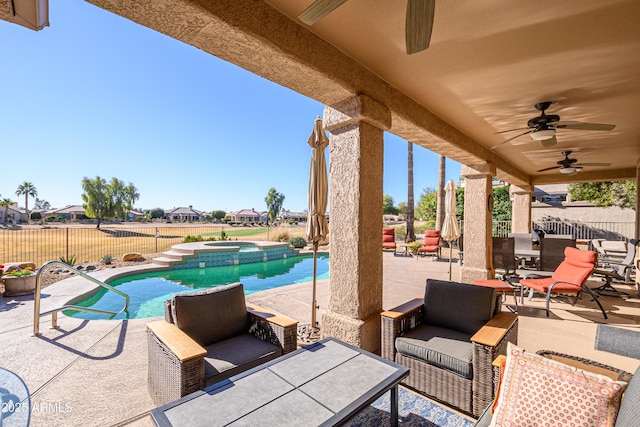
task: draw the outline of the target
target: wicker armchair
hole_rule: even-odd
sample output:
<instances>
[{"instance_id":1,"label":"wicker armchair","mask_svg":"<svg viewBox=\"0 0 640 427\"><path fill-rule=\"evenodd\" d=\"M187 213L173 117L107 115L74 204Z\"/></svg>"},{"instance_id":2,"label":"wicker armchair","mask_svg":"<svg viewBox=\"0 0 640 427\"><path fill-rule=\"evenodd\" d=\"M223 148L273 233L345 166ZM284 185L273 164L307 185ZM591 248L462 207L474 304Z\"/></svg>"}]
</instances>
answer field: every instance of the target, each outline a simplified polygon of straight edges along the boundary
<instances>
[{"instance_id":1,"label":"wicker armchair","mask_svg":"<svg viewBox=\"0 0 640 427\"><path fill-rule=\"evenodd\" d=\"M410 373L404 383L411 388L477 417L492 400L495 393L492 362L498 354L505 354L507 342L517 343L518 315L500 312L500 305L494 289L465 284L427 279L425 298L415 299L391 310L382 313L382 356L410 369Z\"/></svg>"},{"instance_id":2,"label":"wicker armchair","mask_svg":"<svg viewBox=\"0 0 640 427\"><path fill-rule=\"evenodd\" d=\"M148 346L148 389L155 403L161 405L178 399L188 394L252 368L296 349L297 345L297 321L273 312L245 303L243 284L237 283L196 292L174 295L171 301L165 302L165 320L154 321L147 325Z\"/></svg>"}]
</instances>

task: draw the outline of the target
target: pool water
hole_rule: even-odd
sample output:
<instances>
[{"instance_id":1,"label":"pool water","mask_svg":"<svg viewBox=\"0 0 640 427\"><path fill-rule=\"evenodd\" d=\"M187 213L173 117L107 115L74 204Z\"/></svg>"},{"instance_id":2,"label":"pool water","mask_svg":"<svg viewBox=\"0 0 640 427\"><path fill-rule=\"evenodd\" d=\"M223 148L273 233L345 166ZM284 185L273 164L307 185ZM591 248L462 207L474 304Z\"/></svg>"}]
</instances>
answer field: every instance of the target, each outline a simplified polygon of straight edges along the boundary
<instances>
[{"instance_id":1,"label":"pool water","mask_svg":"<svg viewBox=\"0 0 640 427\"><path fill-rule=\"evenodd\" d=\"M119 314L112 319L135 319L164 316L164 302L176 293L187 292L237 282L243 283L246 295L261 291L297 283L313 281L313 258L310 254L278 260L229 266L194 269L170 270L155 272L149 272L127 276L108 283L130 296L129 310ZM103 289L92 296L76 304L82 306L105 310L116 311L122 308L123 297L115 293ZM329 258L327 254L317 254L317 280L329 279ZM68 310L64 314L81 319L107 319L106 315Z\"/></svg>"}]
</instances>

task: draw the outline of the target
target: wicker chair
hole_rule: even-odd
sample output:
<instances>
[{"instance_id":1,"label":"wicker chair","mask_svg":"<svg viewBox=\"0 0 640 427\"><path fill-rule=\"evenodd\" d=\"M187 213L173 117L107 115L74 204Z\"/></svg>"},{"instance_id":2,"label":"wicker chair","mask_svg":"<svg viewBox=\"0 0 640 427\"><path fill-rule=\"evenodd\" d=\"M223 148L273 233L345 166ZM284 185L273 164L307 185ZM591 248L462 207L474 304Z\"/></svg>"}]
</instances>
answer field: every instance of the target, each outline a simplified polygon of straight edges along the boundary
<instances>
[{"instance_id":1,"label":"wicker chair","mask_svg":"<svg viewBox=\"0 0 640 427\"><path fill-rule=\"evenodd\" d=\"M154 321L147 325L148 345L148 389L155 403L161 405L178 399L188 394L218 382L296 349L297 345L297 321L250 304L246 304L242 284L237 283L201 291L174 295L171 301L165 302L165 320Z\"/></svg>"},{"instance_id":2,"label":"wicker chair","mask_svg":"<svg viewBox=\"0 0 640 427\"><path fill-rule=\"evenodd\" d=\"M499 301L493 288L427 279L425 298L415 299L382 314L382 356L410 369L410 373L404 382L407 386L469 414L477 417L492 400L495 392L493 377L492 361L498 354L505 354L507 342L517 343L517 314L499 312Z\"/></svg>"}]
</instances>

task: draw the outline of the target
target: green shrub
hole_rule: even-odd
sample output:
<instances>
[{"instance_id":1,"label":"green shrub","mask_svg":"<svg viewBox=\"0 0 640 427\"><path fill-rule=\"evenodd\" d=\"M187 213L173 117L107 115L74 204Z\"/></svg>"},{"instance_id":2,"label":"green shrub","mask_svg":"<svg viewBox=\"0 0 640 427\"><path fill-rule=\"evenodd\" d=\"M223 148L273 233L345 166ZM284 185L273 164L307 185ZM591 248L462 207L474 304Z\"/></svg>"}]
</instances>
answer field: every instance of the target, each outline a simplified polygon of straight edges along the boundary
<instances>
[{"instance_id":1,"label":"green shrub","mask_svg":"<svg viewBox=\"0 0 640 427\"><path fill-rule=\"evenodd\" d=\"M113 257L109 255L106 255L102 257L101 262L106 265L111 265L113 258Z\"/></svg>"},{"instance_id":2,"label":"green shrub","mask_svg":"<svg viewBox=\"0 0 640 427\"><path fill-rule=\"evenodd\" d=\"M60 261L72 267L76 264L76 259L75 255L72 255L68 258L67 258L63 256L60 257Z\"/></svg>"},{"instance_id":3,"label":"green shrub","mask_svg":"<svg viewBox=\"0 0 640 427\"><path fill-rule=\"evenodd\" d=\"M297 249L303 248L307 245L306 239L305 239L301 237L293 237L289 239L289 244L293 246L293 247Z\"/></svg>"},{"instance_id":4,"label":"green shrub","mask_svg":"<svg viewBox=\"0 0 640 427\"><path fill-rule=\"evenodd\" d=\"M200 242L203 241L203 237L199 235L191 236L193 235L188 235L184 237L183 242L184 243L196 242Z\"/></svg>"}]
</instances>

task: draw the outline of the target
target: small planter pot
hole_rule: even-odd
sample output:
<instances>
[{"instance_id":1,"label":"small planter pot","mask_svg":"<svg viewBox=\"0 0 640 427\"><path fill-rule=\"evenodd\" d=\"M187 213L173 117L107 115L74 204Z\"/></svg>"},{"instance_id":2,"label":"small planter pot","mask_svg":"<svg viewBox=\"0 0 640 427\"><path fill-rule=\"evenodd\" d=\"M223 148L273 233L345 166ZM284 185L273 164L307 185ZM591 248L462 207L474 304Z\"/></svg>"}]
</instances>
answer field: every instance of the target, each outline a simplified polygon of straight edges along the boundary
<instances>
[{"instance_id":1,"label":"small planter pot","mask_svg":"<svg viewBox=\"0 0 640 427\"><path fill-rule=\"evenodd\" d=\"M26 295L34 293L36 281L36 274L31 274L27 276L12 276L6 275L2 276L4 287L5 289L4 296L15 296Z\"/></svg>"}]
</instances>

